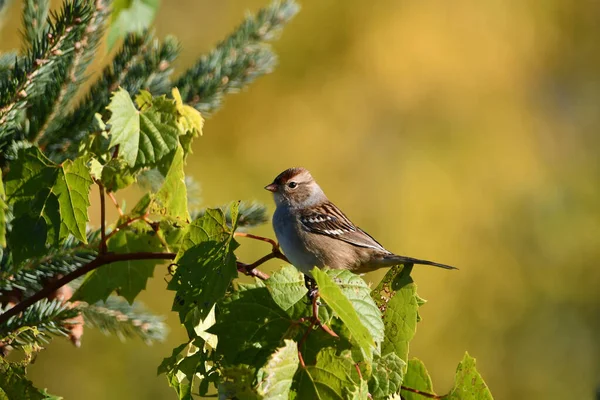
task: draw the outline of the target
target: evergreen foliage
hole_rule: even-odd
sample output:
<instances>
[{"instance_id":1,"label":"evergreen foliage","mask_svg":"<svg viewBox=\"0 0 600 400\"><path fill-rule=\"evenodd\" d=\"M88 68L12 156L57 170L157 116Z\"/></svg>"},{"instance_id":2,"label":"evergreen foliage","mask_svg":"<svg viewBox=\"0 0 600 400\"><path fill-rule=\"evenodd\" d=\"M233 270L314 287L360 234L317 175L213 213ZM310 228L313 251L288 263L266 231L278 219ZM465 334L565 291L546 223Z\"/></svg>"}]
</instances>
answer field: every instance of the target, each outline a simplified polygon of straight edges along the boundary
<instances>
[{"instance_id":1,"label":"evergreen foliage","mask_svg":"<svg viewBox=\"0 0 600 400\"><path fill-rule=\"evenodd\" d=\"M35 354L55 336L67 336L79 347L84 329L93 328L120 338L138 338L147 343L163 340L167 330L161 319L135 301L157 266L170 263L167 289L175 292L173 307L189 337L158 366L181 400L217 391L220 398L273 399L377 399L398 398L491 399L491 395L467 354L458 367L455 386L447 396L436 396L423 363L409 357L409 344L415 333L422 301L410 276L412 265L393 267L374 290L352 272L314 269L312 273L318 287L319 303L308 301L304 276L289 264L269 276L256 269L264 260L284 257L272 240L243 232L267 221L264 205L235 201L218 208L200 207L195 184L185 177L185 161L204 126L203 114L216 112L226 94L233 93L274 68L276 57L268 43L299 10L295 0L276 1L245 20L234 32L174 81L171 77L179 46L175 38L158 41L148 29L158 2L151 0L115 4L112 15L109 0L65 0L59 11L48 14L48 3L25 0L23 52L0 58L0 309L0 349L5 356L11 349L23 350L24 359L14 363L0 357L0 397L10 397L18 393L29 398L52 398L27 380L25 368ZM111 44L122 42L113 60L76 105L74 101L103 34L108 31ZM253 264L243 264L236 256L239 237L270 242L273 251ZM145 192L131 210L120 209L118 193L139 181ZM100 229L88 227L91 186L98 188L101 201ZM106 203L114 205L121 216L107 226L105 219ZM238 281L239 272L255 277L253 284Z\"/></svg>"}]
</instances>

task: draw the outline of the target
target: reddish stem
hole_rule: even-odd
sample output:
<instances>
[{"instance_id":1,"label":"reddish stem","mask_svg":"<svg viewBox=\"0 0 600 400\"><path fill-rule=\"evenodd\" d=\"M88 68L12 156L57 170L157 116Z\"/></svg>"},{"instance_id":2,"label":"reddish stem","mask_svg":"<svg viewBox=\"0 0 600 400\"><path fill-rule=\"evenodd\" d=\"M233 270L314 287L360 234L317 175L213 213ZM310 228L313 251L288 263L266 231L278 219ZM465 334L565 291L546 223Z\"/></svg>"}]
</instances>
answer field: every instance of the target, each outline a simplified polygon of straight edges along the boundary
<instances>
[{"instance_id":1,"label":"reddish stem","mask_svg":"<svg viewBox=\"0 0 600 400\"><path fill-rule=\"evenodd\" d=\"M114 204L120 216L122 216L125 214L118 203L117 199L115 197L113 192L108 192L108 195Z\"/></svg>"},{"instance_id":2,"label":"reddish stem","mask_svg":"<svg viewBox=\"0 0 600 400\"><path fill-rule=\"evenodd\" d=\"M104 254L107 252L106 239L106 231L105 227L106 221L105 212L106 214L105 197L105 191L104 186L99 182L101 181L95 180L98 185L100 194L101 214L101 239L99 251L100 254Z\"/></svg>"},{"instance_id":3,"label":"reddish stem","mask_svg":"<svg viewBox=\"0 0 600 400\"><path fill-rule=\"evenodd\" d=\"M404 386L401 386L401 389L404 390L420 395L427 398L438 399L440 399L444 397L443 395L438 395L426 392Z\"/></svg>"}]
</instances>

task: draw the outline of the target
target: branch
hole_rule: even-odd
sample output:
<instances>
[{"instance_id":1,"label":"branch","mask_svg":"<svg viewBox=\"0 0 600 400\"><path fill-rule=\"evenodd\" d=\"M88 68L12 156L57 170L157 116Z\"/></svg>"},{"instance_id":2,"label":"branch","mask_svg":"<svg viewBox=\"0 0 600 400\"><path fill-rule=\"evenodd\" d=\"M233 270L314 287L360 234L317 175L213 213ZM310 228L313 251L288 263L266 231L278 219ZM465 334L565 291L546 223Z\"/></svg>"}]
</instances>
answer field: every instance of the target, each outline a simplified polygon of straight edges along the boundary
<instances>
[{"instance_id":1,"label":"branch","mask_svg":"<svg viewBox=\"0 0 600 400\"><path fill-rule=\"evenodd\" d=\"M108 195L114 204L120 216L123 216L124 214L124 213L115 197L113 192L108 192Z\"/></svg>"},{"instance_id":2,"label":"branch","mask_svg":"<svg viewBox=\"0 0 600 400\"><path fill-rule=\"evenodd\" d=\"M276 258L289 262L285 255L281 252L278 244L273 239L242 232L235 232L233 236L241 237L245 237L266 242L272 244L272 251L255 262L250 264L246 264L238 261L237 264L238 271L250 276L254 276L260 279L265 280L269 278L269 275L256 269L257 267L270 260Z\"/></svg>"},{"instance_id":3,"label":"branch","mask_svg":"<svg viewBox=\"0 0 600 400\"><path fill-rule=\"evenodd\" d=\"M89 263L57 280L57 281L50 283L32 296L22 301L7 311L0 315L0 324L6 323L10 318L19 314L32 305L48 296L61 287L95 269L107 264L115 262L124 261L157 259L168 260L174 260L176 253L164 253L138 252L122 254L109 253L98 255L98 257Z\"/></svg>"},{"instance_id":4,"label":"branch","mask_svg":"<svg viewBox=\"0 0 600 400\"><path fill-rule=\"evenodd\" d=\"M401 389L410 392L414 393L427 398L437 399L441 399L446 396L440 395L438 395L426 392L404 386L401 386Z\"/></svg>"},{"instance_id":5,"label":"branch","mask_svg":"<svg viewBox=\"0 0 600 400\"><path fill-rule=\"evenodd\" d=\"M106 241L105 218L106 209L105 204L105 193L104 186L97 180L96 182L99 187L100 196L101 210L101 234L100 251L99 249L100 254L105 254L107 251Z\"/></svg>"}]
</instances>

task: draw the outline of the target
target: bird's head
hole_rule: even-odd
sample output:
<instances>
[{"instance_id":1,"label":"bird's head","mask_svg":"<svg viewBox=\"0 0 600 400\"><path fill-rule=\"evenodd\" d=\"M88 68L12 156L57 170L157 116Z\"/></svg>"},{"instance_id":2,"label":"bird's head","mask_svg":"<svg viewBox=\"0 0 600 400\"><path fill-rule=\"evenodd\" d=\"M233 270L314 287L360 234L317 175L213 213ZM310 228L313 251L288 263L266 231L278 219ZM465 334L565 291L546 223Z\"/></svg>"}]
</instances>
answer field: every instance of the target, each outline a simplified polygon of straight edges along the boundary
<instances>
[{"instance_id":1,"label":"bird's head","mask_svg":"<svg viewBox=\"0 0 600 400\"><path fill-rule=\"evenodd\" d=\"M296 168L289 168L278 175L271 184L267 185L265 189L273 193L274 198L276 205L287 205L295 208L300 207L306 207L320 202L326 198L323 192L312 176L309 171L304 168L298 167Z\"/></svg>"}]
</instances>

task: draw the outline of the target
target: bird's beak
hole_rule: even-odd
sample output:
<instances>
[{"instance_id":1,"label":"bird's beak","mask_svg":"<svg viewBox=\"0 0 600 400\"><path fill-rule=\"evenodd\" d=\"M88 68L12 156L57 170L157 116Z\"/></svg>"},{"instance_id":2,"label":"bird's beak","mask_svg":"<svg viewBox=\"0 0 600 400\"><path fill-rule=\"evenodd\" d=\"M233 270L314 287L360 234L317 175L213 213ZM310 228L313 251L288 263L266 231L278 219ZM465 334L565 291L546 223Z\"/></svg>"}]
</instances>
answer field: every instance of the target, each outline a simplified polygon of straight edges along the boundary
<instances>
[{"instance_id":1,"label":"bird's beak","mask_svg":"<svg viewBox=\"0 0 600 400\"><path fill-rule=\"evenodd\" d=\"M272 183L266 186L265 185L265 189L271 192L276 192L277 190L277 185L274 183Z\"/></svg>"}]
</instances>

